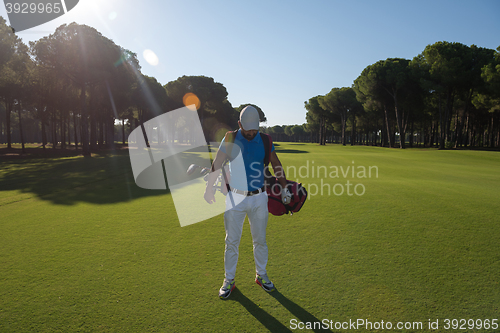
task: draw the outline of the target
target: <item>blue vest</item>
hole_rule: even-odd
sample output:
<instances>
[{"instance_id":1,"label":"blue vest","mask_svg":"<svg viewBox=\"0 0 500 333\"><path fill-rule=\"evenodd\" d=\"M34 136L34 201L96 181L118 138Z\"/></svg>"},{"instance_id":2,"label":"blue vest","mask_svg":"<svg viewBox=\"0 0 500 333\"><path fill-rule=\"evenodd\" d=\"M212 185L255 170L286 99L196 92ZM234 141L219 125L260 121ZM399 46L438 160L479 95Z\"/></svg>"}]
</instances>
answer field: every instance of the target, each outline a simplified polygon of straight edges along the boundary
<instances>
[{"instance_id":1,"label":"blue vest","mask_svg":"<svg viewBox=\"0 0 500 333\"><path fill-rule=\"evenodd\" d=\"M230 173L230 187L233 188L244 191L253 191L261 188L264 184L264 163L265 151L263 142L259 133L250 141L244 138L240 130L237 131L234 141L234 144L230 150L230 161L229 165ZM225 141L225 137L218 148L227 154ZM270 153L275 150L274 145L272 145Z\"/></svg>"}]
</instances>

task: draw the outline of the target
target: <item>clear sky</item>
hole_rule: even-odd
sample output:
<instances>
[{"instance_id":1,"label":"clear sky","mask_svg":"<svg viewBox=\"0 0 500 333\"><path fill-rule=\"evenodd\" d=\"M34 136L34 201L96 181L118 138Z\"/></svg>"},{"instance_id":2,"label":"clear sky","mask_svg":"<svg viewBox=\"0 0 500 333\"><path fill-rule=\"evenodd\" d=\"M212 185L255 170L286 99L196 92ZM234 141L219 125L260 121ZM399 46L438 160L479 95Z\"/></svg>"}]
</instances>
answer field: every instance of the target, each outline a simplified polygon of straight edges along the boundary
<instances>
[{"instance_id":1,"label":"clear sky","mask_svg":"<svg viewBox=\"0 0 500 333\"><path fill-rule=\"evenodd\" d=\"M383 59L397 57L411 59L423 51L426 46L442 40L495 49L500 45L500 1L423 0L419 1L351 1L321 0L297 1L177 0L80 0L77 6L65 15L43 25L18 33L25 43L37 40L54 32L59 25L75 22L92 26L119 45L138 54L143 73L154 77L163 85L183 75L205 75L224 85L228 92L228 98L234 107L251 102L262 108L268 119L266 126L305 123L304 101L314 96L327 94L333 87L350 86L365 67ZM0 5L0 15L8 21L5 7Z\"/></svg>"}]
</instances>

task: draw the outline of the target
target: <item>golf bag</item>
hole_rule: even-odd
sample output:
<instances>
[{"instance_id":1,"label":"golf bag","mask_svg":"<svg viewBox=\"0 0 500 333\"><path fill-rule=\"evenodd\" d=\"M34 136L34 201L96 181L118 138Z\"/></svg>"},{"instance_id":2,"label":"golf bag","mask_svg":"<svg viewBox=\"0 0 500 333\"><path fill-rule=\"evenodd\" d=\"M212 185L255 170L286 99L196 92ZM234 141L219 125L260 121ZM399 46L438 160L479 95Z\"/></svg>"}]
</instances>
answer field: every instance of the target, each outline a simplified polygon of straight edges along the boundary
<instances>
[{"instance_id":1,"label":"golf bag","mask_svg":"<svg viewBox=\"0 0 500 333\"><path fill-rule=\"evenodd\" d=\"M286 186L292 195L291 202L286 205L282 202L281 195L281 186L275 177L271 181L272 185L265 187L268 195L268 209L270 213L274 215L279 216L290 213L292 215L296 212L300 211L307 198L307 192L305 188L299 183L293 181L287 180L288 185Z\"/></svg>"}]
</instances>

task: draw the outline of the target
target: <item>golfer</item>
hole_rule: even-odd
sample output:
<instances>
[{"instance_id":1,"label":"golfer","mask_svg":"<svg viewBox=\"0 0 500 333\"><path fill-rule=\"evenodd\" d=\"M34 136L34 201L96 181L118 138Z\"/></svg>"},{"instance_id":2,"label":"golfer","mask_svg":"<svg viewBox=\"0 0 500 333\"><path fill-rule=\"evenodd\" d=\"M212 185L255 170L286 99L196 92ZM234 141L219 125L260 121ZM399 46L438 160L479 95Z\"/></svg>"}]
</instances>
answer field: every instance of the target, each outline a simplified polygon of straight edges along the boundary
<instances>
[{"instance_id":1,"label":"golfer","mask_svg":"<svg viewBox=\"0 0 500 333\"><path fill-rule=\"evenodd\" d=\"M253 249L256 272L256 281L265 291L270 292L275 290L274 285L267 276L268 248L266 242L266 230L268 219L268 199L264 184L264 167L265 150L263 141L259 133L259 113L253 106L247 106L241 111L238 123L240 128L235 135L229 131L221 143L212 165L212 171L220 170L224 162L229 159L229 191L226 197L226 210L224 214L224 224L226 233L224 259L225 277L218 296L222 299L227 299L235 287L235 277L239 251L239 246L245 217L248 216L253 242ZM286 177L282 166L277 156L273 145L268 156L282 189L281 197L284 203L288 204L291 199L291 194L286 188ZM217 172L212 172L208 179L204 197L209 204L215 202L213 185L217 176ZM232 146L225 143L234 141ZM240 154L242 158L234 158ZM227 151L229 146L231 151Z\"/></svg>"}]
</instances>

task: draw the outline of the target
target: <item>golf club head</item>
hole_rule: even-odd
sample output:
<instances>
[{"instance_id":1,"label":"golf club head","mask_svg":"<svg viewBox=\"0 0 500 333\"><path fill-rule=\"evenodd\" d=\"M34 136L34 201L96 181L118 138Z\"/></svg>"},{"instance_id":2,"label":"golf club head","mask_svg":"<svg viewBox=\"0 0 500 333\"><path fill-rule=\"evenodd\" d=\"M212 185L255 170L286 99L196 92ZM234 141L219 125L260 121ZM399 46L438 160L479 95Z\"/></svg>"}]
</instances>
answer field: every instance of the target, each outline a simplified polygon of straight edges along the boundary
<instances>
[{"instance_id":1,"label":"golf club head","mask_svg":"<svg viewBox=\"0 0 500 333\"><path fill-rule=\"evenodd\" d=\"M189 176L190 175L194 173L196 169L200 168L199 166L195 164L191 164L188 168L186 172Z\"/></svg>"}]
</instances>

